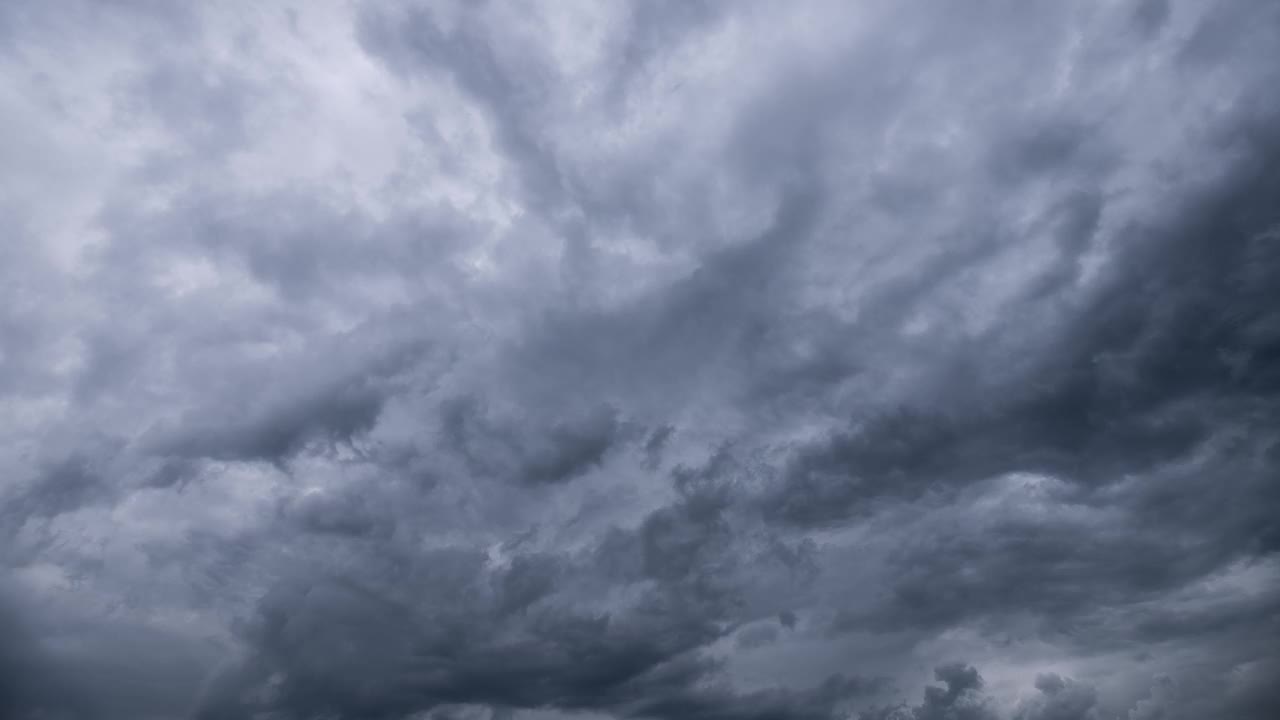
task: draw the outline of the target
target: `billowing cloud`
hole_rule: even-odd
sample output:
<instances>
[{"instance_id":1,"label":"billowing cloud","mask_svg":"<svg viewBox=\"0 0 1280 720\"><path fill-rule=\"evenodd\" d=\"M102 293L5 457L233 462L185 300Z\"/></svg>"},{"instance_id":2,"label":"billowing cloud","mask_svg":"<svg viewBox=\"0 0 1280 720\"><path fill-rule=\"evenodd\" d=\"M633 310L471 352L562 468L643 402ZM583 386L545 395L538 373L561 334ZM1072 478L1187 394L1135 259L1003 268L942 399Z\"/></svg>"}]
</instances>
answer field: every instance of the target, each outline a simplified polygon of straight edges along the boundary
<instances>
[{"instance_id":1,"label":"billowing cloud","mask_svg":"<svg viewBox=\"0 0 1280 720\"><path fill-rule=\"evenodd\" d=\"M1265 2L900 2L392 3L14 2L0 13L0 596L0 716L8 719L677 719L1087 720L1275 717L1280 593L1280 435L1280 169L1280 13Z\"/></svg>"}]
</instances>

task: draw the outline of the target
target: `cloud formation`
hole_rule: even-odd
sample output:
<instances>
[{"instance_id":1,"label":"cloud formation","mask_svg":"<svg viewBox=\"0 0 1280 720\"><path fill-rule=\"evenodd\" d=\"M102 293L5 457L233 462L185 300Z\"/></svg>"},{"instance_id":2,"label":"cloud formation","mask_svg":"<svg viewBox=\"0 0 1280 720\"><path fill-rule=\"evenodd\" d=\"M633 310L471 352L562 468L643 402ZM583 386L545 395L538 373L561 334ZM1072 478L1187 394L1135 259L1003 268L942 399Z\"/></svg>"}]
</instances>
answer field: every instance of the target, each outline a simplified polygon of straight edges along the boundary
<instances>
[{"instance_id":1,"label":"cloud formation","mask_svg":"<svg viewBox=\"0 0 1280 720\"><path fill-rule=\"evenodd\" d=\"M1276 717L1280 608L1280 309L1272 298L1280 277L1280 11L1266 2L896 2L396 3L13 2L0 10L0 621L0 717L27 720L407 719L1112 720Z\"/></svg>"}]
</instances>

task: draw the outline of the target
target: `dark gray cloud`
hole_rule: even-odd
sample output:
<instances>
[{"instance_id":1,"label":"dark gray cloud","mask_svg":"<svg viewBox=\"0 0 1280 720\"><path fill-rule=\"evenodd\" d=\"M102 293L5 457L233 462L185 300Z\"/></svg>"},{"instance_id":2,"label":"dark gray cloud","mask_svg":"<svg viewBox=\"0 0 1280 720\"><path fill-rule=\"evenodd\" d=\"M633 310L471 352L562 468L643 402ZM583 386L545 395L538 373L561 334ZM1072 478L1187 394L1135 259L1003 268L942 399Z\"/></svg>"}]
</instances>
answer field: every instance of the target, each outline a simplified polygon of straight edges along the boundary
<instances>
[{"instance_id":1,"label":"dark gray cloud","mask_svg":"<svg viewBox=\"0 0 1280 720\"><path fill-rule=\"evenodd\" d=\"M216 681L199 717L238 717L256 710L273 710L294 718L326 713L367 717L398 717L414 709L452 704L608 710L624 717L830 717L846 703L879 688L881 681L836 675L810 689L739 693L721 685L706 686L719 664L687 654L721 633L703 605L682 593L646 597L629 613L600 615L576 613L544 601L558 587L557 576L569 571L554 559L522 556L503 571L487 573L477 566L481 558L452 555L434 558L428 571L435 581L462 582L451 593L459 604L428 613L342 581L327 581L276 591L264 601L250 636L257 653L242 666L230 668Z\"/></svg>"},{"instance_id":2,"label":"dark gray cloud","mask_svg":"<svg viewBox=\"0 0 1280 720\"><path fill-rule=\"evenodd\" d=\"M0 432L0 713L15 720L220 718L703 719L1083 720L1274 717L1280 570L1277 493L1280 369L1280 153L1276 9L1268 4L984 2L948 9L921 2L530 4L432 2L174 7L152 2L46 4L19 0L0 9Z\"/></svg>"},{"instance_id":3,"label":"dark gray cloud","mask_svg":"<svg viewBox=\"0 0 1280 720\"><path fill-rule=\"evenodd\" d=\"M1269 142L1255 147L1211 196L1197 198L1164 226L1135 231L1133 245L1113 260L1112 273L1048 351L1028 384L1001 388L1001 395L979 399L959 391L960 398L939 407L891 409L797 450L765 510L790 523L821 523L849 515L859 503L879 495L919 492L934 484L950 484L1012 471L1043 472L1091 484L1186 457L1215 435L1222 423L1236 421L1252 435L1273 425L1276 384L1273 368L1280 319L1264 288L1277 277L1272 235L1280 217L1270 200L1277 193L1276 152Z\"/></svg>"},{"instance_id":4,"label":"dark gray cloud","mask_svg":"<svg viewBox=\"0 0 1280 720\"><path fill-rule=\"evenodd\" d=\"M449 446L456 449L472 472L518 482L537 484L564 482L575 478L602 464L611 448L622 441L622 430L612 407L598 407L579 415L559 420L545 417L535 421L523 417L491 419L480 401L474 398L461 398L442 407L443 432Z\"/></svg>"},{"instance_id":5,"label":"dark gray cloud","mask_svg":"<svg viewBox=\"0 0 1280 720\"><path fill-rule=\"evenodd\" d=\"M107 627L73 623L57 627L33 619L36 609L20 607L7 601L0 612L0 625L6 636L0 655L0 713L18 719L53 717L158 718L181 716L187 712L212 659L206 649L190 646L152 628L123 621Z\"/></svg>"},{"instance_id":6,"label":"dark gray cloud","mask_svg":"<svg viewBox=\"0 0 1280 720\"><path fill-rule=\"evenodd\" d=\"M1030 701L1018 710L1014 717L1018 720L1093 720L1099 717L1096 707L1097 703L1096 690L1071 679L1050 673L1036 677L1035 688L1040 691L1040 696Z\"/></svg>"},{"instance_id":7,"label":"dark gray cloud","mask_svg":"<svg viewBox=\"0 0 1280 720\"><path fill-rule=\"evenodd\" d=\"M923 701L920 705L909 707L904 706L879 708L860 714L860 718L867 720L895 720L902 718L913 720L945 720L951 718L958 720L994 720L997 716L991 706L991 699L982 693L983 681L977 670L970 666L957 663L937 667L934 672L935 679L943 685L930 685L925 687Z\"/></svg>"}]
</instances>

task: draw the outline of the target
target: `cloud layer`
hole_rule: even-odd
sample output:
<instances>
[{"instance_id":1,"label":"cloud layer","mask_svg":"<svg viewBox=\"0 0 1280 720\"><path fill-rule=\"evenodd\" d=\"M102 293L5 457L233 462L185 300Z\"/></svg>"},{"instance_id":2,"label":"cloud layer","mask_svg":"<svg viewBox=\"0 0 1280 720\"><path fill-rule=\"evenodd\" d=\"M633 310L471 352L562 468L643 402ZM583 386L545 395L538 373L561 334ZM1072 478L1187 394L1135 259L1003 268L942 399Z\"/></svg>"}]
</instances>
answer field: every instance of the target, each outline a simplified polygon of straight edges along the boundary
<instances>
[{"instance_id":1,"label":"cloud layer","mask_svg":"<svg viewBox=\"0 0 1280 720\"><path fill-rule=\"evenodd\" d=\"M1280 305L1280 11L1269 2L980 2L284 3L16 2L0 13L0 695L0 716L17 720L315 719L1030 720L1270 719L1280 713L1280 664L1270 640L1280 629Z\"/></svg>"}]
</instances>

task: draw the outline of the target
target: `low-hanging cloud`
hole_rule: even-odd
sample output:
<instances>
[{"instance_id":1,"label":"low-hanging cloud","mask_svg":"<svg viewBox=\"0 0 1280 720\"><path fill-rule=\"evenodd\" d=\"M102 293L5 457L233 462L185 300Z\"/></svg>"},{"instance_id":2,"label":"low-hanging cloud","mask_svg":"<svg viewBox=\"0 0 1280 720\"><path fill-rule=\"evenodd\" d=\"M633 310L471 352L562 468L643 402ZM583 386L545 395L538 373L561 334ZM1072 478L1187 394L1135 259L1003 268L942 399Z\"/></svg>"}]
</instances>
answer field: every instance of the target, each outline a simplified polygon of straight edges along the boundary
<instances>
[{"instance_id":1,"label":"low-hanging cloud","mask_svg":"<svg viewBox=\"0 0 1280 720\"><path fill-rule=\"evenodd\" d=\"M1274 717L1279 703L1273 638L1280 623L1279 494L1280 198L1280 14L1266 3L1165 2L792 3L233 3L205 6L15 0L0 13L0 650L0 716L17 720L409 719L1108 720Z\"/></svg>"}]
</instances>

